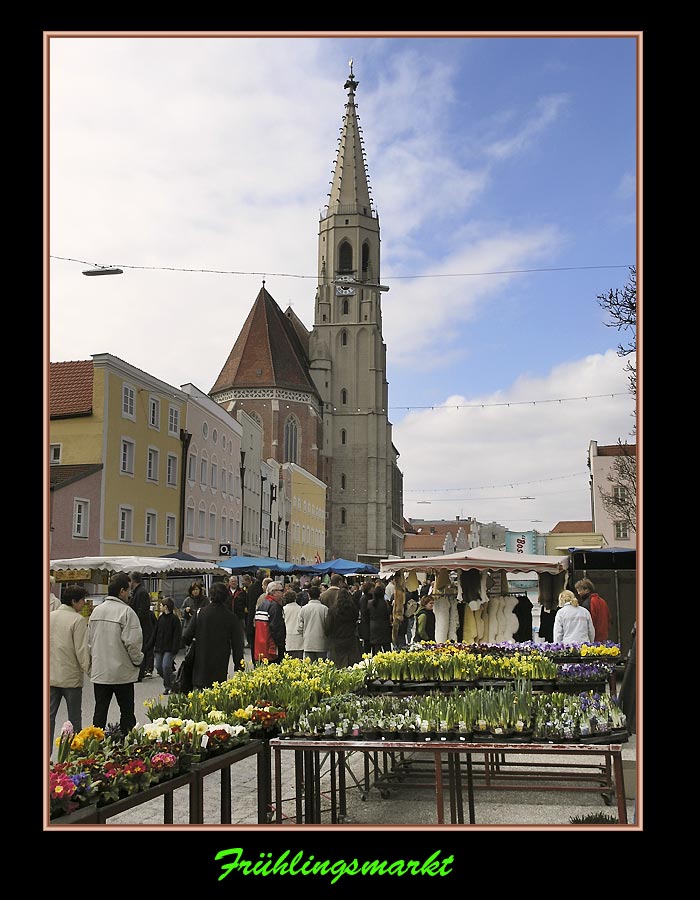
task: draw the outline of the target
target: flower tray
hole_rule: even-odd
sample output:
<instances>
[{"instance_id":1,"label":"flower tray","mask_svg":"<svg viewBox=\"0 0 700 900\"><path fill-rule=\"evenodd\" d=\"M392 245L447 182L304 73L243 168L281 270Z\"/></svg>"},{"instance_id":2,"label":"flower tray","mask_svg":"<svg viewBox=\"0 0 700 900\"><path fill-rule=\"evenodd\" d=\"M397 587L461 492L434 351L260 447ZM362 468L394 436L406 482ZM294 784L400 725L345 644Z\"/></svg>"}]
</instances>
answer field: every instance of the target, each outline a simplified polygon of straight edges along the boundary
<instances>
[{"instance_id":1,"label":"flower tray","mask_svg":"<svg viewBox=\"0 0 700 900\"><path fill-rule=\"evenodd\" d=\"M607 679L594 681L588 680L562 680L556 679L556 691L569 694L578 694L584 692L592 691L604 694L609 683Z\"/></svg>"}]
</instances>

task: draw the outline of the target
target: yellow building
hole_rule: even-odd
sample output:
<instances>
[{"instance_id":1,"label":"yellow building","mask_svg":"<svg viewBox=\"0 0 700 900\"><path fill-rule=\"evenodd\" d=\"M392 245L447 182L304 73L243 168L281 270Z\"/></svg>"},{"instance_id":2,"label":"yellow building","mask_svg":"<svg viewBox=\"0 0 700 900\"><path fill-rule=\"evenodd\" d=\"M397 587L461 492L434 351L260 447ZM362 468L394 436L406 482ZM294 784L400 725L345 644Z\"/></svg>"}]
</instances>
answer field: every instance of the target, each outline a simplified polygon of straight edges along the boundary
<instances>
[{"instance_id":1,"label":"yellow building","mask_svg":"<svg viewBox=\"0 0 700 900\"><path fill-rule=\"evenodd\" d=\"M324 561L326 509L326 485L309 472L293 463L285 463L281 467L289 513L288 538L289 546L286 558L289 562L313 564L320 561Z\"/></svg>"},{"instance_id":2,"label":"yellow building","mask_svg":"<svg viewBox=\"0 0 700 900\"><path fill-rule=\"evenodd\" d=\"M188 395L109 354L95 354L90 361L51 363L50 370L50 467L103 463L98 516L86 509L82 511L82 521L94 522L99 534L99 545L95 547L95 534L76 534L75 497L72 532L69 543L65 534L52 536L52 556L81 556L81 536L97 555L165 555L177 550L181 515L181 485L183 450L181 434L187 407Z\"/></svg>"}]
</instances>

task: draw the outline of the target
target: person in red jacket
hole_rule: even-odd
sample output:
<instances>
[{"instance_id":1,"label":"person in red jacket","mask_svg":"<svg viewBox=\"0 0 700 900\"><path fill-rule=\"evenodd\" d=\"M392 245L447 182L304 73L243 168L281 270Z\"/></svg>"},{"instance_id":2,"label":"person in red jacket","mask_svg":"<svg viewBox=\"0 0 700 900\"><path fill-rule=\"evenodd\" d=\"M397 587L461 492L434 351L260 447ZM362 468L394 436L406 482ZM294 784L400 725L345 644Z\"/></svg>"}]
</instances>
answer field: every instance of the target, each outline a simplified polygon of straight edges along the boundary
<instances>
[{"instance_id":1,"label":"person in red jacket","mask_svg":"<svg viewBox=\"0 0 700 900\"><path fill-rule=\"evenodd\" d=\"M588 610L592 619L595 631L594 642L604 642L608 640L610 624L610 611L606 602L599 594L595 593L595 587L590 579L584 578L575 583L575 589L580 601L580 605Z\"/></svg>"}]
</instances>

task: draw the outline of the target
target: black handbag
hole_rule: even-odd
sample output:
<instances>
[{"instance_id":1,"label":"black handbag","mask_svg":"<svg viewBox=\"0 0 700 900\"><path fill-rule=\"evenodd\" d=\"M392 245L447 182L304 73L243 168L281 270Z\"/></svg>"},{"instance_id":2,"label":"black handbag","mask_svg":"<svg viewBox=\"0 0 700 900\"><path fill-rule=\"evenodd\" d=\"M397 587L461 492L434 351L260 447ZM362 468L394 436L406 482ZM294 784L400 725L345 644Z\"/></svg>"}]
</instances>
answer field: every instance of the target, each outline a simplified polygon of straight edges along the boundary
<instances>
[{"instance_id":1,"label":"black handbag","mask_svg":"<svg viewBox=\"0 0 700 900\"><path fill-rule=\"evenodd\" d=\"M193 688L192 680L195 657L196 639L193 639L187 649L183 658L178 667L173 680L173 693L189 693Z\"/></svg>"}]
</instances>

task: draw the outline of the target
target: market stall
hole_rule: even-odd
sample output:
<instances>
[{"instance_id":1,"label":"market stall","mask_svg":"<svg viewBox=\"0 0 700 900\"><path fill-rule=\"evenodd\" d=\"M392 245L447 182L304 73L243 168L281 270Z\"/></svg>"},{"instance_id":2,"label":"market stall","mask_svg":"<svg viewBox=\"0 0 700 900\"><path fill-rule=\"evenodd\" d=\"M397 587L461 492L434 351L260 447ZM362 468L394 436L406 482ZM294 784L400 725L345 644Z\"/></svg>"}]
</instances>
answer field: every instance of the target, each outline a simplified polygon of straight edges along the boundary
<instances>
[{"instance_id":1,"label":"market stall","mask_svg":"<svg viewBox=\"0 0 700 900\"><path fill-rule=\"evenodd\" d=\"M508 573L533 573L538 578L538 600L553 603L566 585L569 562L568 556L550 556L507 552L478 547L470 550L430 557L411 559L384 559L380 565L380 575L395 575L395 586L401 594L418 588L417 572L435 579L431 591L434 603L436 641L441 642L446 640L495 643L513 640L515 635L522 627L519 598L509 587Z\"/></svg>"},{"instance_id":2,"label":"market stall","mask_svg":"<svg viewBox=\"0 0 700 900\"><path fill-rule=\"evenodd\" d=\"M226 572L214 563L195 560L183 560L170 557L125 556L83 557L50 560L50 572L58 583L74 582L83 585L89 591L89 601L84 614L89 615L93 606L106 592L107 585L112 575L121 572L127 573L140 572L144 577L144 583L153 597L162 592L164 596L173 596L176 601L186 594L186 584L194 578L202 578L207 592L213 575L226 576Z\"/></svg>"}]
</instances>

